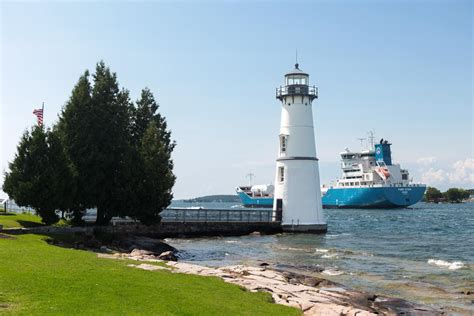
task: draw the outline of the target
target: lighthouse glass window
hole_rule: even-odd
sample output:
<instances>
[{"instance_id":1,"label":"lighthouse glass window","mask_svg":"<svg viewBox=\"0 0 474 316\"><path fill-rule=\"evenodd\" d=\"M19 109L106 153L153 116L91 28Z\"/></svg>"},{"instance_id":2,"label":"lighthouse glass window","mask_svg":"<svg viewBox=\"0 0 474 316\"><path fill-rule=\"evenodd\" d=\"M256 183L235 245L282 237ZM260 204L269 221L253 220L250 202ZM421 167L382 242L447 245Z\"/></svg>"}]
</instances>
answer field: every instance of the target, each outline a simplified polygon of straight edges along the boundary
<instances>
[{"instance_id":1,"label":"lighthouse glass window","mask_svg":"<svg viewBox=\"0 0 474 316\"><path fill-rule=\"evenodd\" d=\"M307 85L308 83L308 77L303 75L293 75L287 77L287 85Z\"/></svg>"},{"instance_id":2,"label":"lighthouse glass window","mask_svg":"<svg viewBox=\"0 0 474 316\"><path fill-rule=\"evenodd\" d=\"M280 153L286 153L287 147L287 135L280 135Z\"/></svg>"},{"instance_id":3,"label":"lighthouse glass window","mask_svg":"<svg viewBox=\"0 0 474 316\"><path fill-rule=\"evenodd\" d=\"M284 182L284 167L282 166L283 167L279 167L278 170L279 170L278 175L279 182Z\"/></svg>"}]
</instances>

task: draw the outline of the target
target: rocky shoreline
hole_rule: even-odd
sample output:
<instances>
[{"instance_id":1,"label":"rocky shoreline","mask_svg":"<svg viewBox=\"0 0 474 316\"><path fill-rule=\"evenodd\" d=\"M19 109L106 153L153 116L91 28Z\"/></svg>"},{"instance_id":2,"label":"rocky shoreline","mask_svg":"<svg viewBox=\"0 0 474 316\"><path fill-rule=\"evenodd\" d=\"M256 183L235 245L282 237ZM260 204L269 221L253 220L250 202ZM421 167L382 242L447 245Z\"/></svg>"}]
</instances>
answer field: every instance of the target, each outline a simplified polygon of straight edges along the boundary
<instances>
[{"instance_id":1,"label":"rocky shoreline","mask_svg":"<svg viewBox=\"0 0 474 316\"><path fill-rule=\"evenodd\" d=\"M128 259L137 261L137 264L128 264L132 268L137 268L151 271L158 270L164 270L174 273L180 273L219 277L226 282L238 285L249 291L261 291L270 293L275 303L295 307L301 309L305 315L426 315L445 315L446 313L441 310L399 299L354 290L342 285L326 279L285 270L267 263L262 263L258 266L250 266L238 265L215 268L202 266L183 262L177 262L176 249L158 240L144 237L121 241L123 247L128 245L129 249L120 251L115 247L102 246L93 249L98 252L98 257L106 259ZM134 248L130 250L130 248L138 245L146 245L146 249Z\"/></svg>"}]
</instances>

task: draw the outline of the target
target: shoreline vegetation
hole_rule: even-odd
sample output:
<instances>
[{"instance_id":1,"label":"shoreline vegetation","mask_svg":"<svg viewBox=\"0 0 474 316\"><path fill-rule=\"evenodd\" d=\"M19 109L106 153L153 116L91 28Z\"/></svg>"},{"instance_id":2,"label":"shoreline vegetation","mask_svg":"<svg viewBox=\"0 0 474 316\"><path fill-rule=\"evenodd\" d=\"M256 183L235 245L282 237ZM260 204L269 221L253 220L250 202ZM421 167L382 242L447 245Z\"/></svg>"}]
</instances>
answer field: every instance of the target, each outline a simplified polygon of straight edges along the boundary
<instances>
[{"instance_id":1,"label":"shoreline vegetation","mask_svg":"<svg viewBox=\"0 0 474 316\"><path fill-rule=\"evenodd\" d=\"M460 188L450 188L446 191L442 192L438 189L434 187L427 187L423 198L423 202L432 203L460 203L468 201L474 201L474 189L468 189L468 190Z\"/></svg>"},{"instance_id":2,"label":"shoreline vegetation","mask_svg":"<svg viewBox=\"0 0 474 316\"><path fill-rule=\"evenodd\" d=\"M89 236L80 235L28 234L11 235L0 233L0 256L4 259L0 263L0 282L2 286L0 298L0 312L7 314L44 314L52 312L58 314L75 314L79 305L82 313L94 314L109 313L167 314L246 315L319 315L323 313L353 315L397 314L417 311L436 315L442 314L440 310L402 300L354 290L326 279L303 274L299 271L281 270L271 264L262 262L259 267L239 266L212 268L174 261L176 249L157 239L137 236ZM41 225L38 217L19 215L0 215L0 225L7 227L25 227L29 225Z\"/></svg>"}]
</instances>

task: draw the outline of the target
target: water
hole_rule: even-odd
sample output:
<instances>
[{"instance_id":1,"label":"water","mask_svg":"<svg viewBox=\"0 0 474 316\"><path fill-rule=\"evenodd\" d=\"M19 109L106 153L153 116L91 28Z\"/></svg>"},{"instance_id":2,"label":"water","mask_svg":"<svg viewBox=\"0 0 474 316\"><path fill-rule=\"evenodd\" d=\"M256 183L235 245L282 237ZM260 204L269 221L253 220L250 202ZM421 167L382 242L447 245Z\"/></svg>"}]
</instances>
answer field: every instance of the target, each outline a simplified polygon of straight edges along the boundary
<instances>
[{"instance_id":1,"label":"water","mask_svg":"<svg viewBox=\"0 0 474 316\"><path fill-rule=\"evenodd\" d=\"M473 295L466 295L461 292L468 290L472 293L474 289L474 203L454 204L433 204L419 203L408 209L391 210L335 209L325 210L328 223L328 233L324 235L298 234L283 234L268 236L251 236L216 238L172 239L166 240L172 245L182 251L182 260L210 266L220 266L236 264L254 264L260 260L284 266L289 265L308 272L308 267L321 266L325 267L324 277L357 289L403 298L413 301L446 308L453 313L474 314ZM223 203L194 203L174 202L171 207L235 208L235 204Z\"/></svg>"}]
</instances>

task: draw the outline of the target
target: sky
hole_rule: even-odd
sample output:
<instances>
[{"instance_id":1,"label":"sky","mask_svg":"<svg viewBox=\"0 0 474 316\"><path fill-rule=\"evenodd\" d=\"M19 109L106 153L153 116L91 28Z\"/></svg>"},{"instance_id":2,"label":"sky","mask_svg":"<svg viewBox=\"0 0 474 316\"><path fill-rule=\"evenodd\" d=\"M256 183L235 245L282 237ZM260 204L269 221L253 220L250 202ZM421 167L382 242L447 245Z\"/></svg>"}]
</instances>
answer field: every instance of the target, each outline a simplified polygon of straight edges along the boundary
<instances>
[{"instance_id":1,"label":"sky","mask_svg":"<svg viewBox=\"0 0 474 316\"><path fill-rule=\"evenodd\" d=\"M149 87L160 104L160 111L166 118L177 146L173 154L177 179L174 189L174 198L186 198L211 194L232 194L236 186L248 183L247 173L254 173L254 183L272 183L274 179L281 109L274 90L282 84L284 74L294 67L296 49L300 68L309 73L311 83L319 87L319 99L313 102L315 134L322 183L328 183L340 176L339 153L346 147L360 149L358 138L364 138L371 129L377 137L391 140L394 160L410 171L415 180L444 189L451 187L474 188L473 121L473 5L471 1L351 1L178 1L114 2L110 1L46 2L0 1L0 140L0 167L3 175L14 156L20 135L36 123L32 111L45 103L45 125L53 125L79 77L87 69L93 71L96 63L102 60L116 73L121 86L129 89L133 100L137 99L142 88Z\"/></svg>"}]
</instances>

